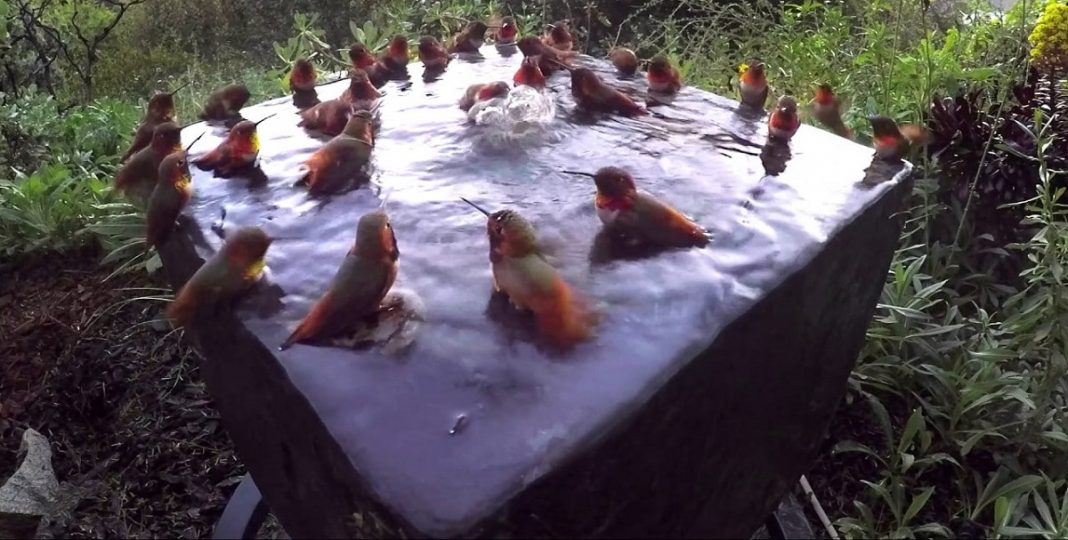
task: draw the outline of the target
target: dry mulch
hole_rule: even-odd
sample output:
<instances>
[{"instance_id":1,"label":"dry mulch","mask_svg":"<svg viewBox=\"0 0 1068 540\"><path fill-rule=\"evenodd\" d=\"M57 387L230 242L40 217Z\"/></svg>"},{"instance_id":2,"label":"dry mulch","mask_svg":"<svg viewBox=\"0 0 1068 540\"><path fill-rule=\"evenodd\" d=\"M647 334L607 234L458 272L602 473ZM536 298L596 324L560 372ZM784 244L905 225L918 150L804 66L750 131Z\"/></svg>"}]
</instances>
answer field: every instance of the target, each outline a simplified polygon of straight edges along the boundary
<instances>
[{"instance_id":1,"label":"dry mulch","mask_svg":"<svg viewBox=\"0 0 1068 540\"><path fill-rule=\"evenodd\" d=\"M244 471L200 378L197 355L163 324L146 322L158 319L162 302L131 298L165 293L166 285L141 273L118 276L104 282L111 270L99 266L97 252L87 251L30 257L0 266L0 421L0 480L14 472L22 430L31 426L51 441L55 471L66 492L81 500L73 510L46 523L44 536L65 537L207 537ZM123 290L133 288L152 288L165 290Z\"/></svg>"}]
</instances>

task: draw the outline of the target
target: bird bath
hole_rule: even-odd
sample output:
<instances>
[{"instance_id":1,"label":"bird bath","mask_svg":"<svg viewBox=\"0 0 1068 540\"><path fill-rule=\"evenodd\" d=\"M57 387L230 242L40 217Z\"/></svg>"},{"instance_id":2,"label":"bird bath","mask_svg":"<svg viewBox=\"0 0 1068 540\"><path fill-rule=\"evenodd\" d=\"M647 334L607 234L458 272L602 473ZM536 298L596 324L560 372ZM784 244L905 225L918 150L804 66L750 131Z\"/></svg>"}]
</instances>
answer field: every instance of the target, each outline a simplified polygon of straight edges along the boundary
<instances>
[{"instance_id":1,"label":"bird bath","mask_svg":"<svg viewBox=\"0 0 1068 540\"><path fill-rule=\"evenodd\" d=\"M412 80L384 85L370 186L327 198L313 198L295 184L304 159L323 143L295 126L298 118L289 96L243 109L250 121L279 113L259 126L264 185L194 171L194 195L182 226L162 250L166 272L179 285L222 243L215 230L255 224L280 240L269 250L267 282L251 292L236 310L193 323L191 333L205 356L204 375L240 454L282 525L294 537L532 535L749 535L812 462L825 426L843 393L901 227L893 217L909 187L907 164L872 163L872 150L817 129L803 126L790 145L783 173L767 177L762 159L767 117L738 113L736 102L687 87L671 103L650 108L656 114L633 119L575 113L566 72L549 77L557 114L547 132L525 130L522 140L506 141L486 127L471 125L456 103L472 82L510 81L523 56L485 46L482 57L461 56L436 81L424 82L419 64L408 65ZM385 193L401 256L396 288L416 293L426 309L415 342L401 355L386 355L380 347L357 349L298 345L281 352L277 348L325 288L353 241L358 217L380 205ZM593 338L563 354L541 348L527 321L493 295L484 217L459 201L462 196L492 210L509 207L532 221L553 264L603 315ZM694 218L715 236L709 247L621 257L603 235L593 207L593 181L559 172L565 169L590 171L609 164L626 168L641 187ZM605 62L582 56L576 63L594 69L608 83L646 99L643 79L620 80ZM223 129L195 123L182 134L186 143L208 130L190 153L205 153L224 137ZM318 87L320 99L336 98L348 85L344 80Z\"/></svg>"}]
</instances>

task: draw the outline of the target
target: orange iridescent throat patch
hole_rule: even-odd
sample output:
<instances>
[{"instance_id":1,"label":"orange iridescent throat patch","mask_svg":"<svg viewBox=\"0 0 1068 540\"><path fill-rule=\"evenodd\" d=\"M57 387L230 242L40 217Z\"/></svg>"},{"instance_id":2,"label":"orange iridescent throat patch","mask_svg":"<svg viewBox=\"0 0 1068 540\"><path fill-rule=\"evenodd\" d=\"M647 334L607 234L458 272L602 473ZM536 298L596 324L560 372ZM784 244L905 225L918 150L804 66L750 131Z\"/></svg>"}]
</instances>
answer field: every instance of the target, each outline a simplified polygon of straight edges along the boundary
<instances>
[{"instance_id":1,"label":"orange iridescent throat patch","mask_svg":"<svg viewBox=\"0 0 1068 540\"><path fill-rule=\"evenodd\" d=\"M632 205L630 200L625 197L608 197L598 192L595 197L595 205L597 208L616 211L629 209Z\"/></svg>"}]
</instances>

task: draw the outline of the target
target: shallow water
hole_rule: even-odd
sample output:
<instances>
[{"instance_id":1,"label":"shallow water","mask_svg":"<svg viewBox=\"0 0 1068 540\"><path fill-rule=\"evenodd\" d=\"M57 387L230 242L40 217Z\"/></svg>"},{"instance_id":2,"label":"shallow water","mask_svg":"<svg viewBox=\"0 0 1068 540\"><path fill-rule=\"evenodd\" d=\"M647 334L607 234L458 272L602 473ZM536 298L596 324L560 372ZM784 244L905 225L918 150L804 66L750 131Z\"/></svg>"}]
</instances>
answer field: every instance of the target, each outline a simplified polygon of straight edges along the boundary
<instances>
[{"instance_id":1,"label":"shallow water","mask_svg":"<svg viewBox=\"0 0 1068 540\"><path fill-rule=\"evenodd\" d=\"M469 525L612 424L617 413L636 407L761 295L811 259L831 235L892 186L890 181L870 188L859 184L873 151L804 125L790 145L791 158L779 176L766 176L760 150L766 139L765 118L737 113L732 101L686 87L671 104L652 107L656 115L635 119L575 113L566 72L550 77L556 117L547 130L530 130L517 137L502 137L496 126L474 125L456 105L470 83L512 79L522 55L504 56L488 45L483 56L457 58L437 81L424 82L419 64L410 64L411 81L385 85L370 186L328 199L314 199L295 186L303 160L323 142L296 127L297 117L289 97L246 108L243 115L252 121L279 112L260 126L262 169L269 179L266 186L251 189L242 179L221 180L196 170L190 212L205 232L204 257L220 245L218 237L207 230L213 224L227 228L255 223L272 235L298 239L274 244L267 257L272 289L262 288L246 301L239 316L274 351L322 292L353 241L358 217L377 207L384 192L400 248L400 271L395 287L415 291L425 302L426 319L412 348L398 360L374 348L360 351L299 345L276 355L297 389L303 393L380 498L426 534L450 534ZM534 223L552 260L572 286L595 304L604 317L595 338L560 356L539 348L524 320L492 300L485 218L457 199L462 196L492 210L509 206ZM641 187L691 215L715 235L709 248L669 251L638 260L616 260L593 247L601 226L594 212L592 180L559 173L563 169L593 170L603 165L620 165L633 173ZM595 69L609 83L645 99L644 80L620 80L606 63L582 57L577 63ZM205 153L224 137L222 129L196 124L182 134L187 143L205 129L212 130L191 152ZM336 98L348 84L344 81L318 87L320 99ZM450 435L461 414L467 419Z\"/></svg>"}]
</instances>

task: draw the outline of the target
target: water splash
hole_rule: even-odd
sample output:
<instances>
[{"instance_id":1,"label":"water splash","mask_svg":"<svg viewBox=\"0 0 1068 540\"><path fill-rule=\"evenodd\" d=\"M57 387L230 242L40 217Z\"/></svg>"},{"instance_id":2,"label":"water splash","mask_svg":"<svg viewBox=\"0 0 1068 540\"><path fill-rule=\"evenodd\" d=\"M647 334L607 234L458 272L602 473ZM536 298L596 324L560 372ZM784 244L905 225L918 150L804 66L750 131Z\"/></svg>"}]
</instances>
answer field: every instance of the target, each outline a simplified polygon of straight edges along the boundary
<instances>
[{"instance_id":1,"label":"water splash","mask_svg":"<svg viewBox=\"0 0 1068 540\"><path fill-rule=\"evenodd\" d=\"M476 124L484 128L483 139L495 146L509 145L518 142L538 142L551 133L548 127L556 115L556 106L554 98L544 91L525 85L521 85L513 89L505 96L476 103L468 113L468 118Z\"/></svg>"}]
</instances>

